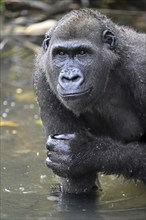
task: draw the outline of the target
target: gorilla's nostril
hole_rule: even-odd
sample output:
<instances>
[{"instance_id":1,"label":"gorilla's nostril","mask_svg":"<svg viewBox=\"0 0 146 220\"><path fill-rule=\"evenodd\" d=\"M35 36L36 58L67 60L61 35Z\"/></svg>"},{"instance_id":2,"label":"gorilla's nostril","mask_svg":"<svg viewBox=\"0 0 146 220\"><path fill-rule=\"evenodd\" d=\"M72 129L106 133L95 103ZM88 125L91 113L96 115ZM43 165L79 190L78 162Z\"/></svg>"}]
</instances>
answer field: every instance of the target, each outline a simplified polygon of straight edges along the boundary
<instances>
[{"instance_id":1,"label":"gorilla's nostril","mask_svg":"<svg viewBox=\"0 0 146 220\"><path fill-rule=\"evenodd\" d=\"M67 82L71 80L67 77L65 76L64 76L61 77L62 82Z\"/></svg>"},{"instance_id":2,"label":"gorilla's nostril","mask_svg":"<svg viewBox=\"0 0 146 220\"><path fill-rule=\"evenodd\" d=\"M60 86L66 90L67 89L73 89L77 88L81 85L84 80L84 77L82 73L79 69L75 68L67 68L69 69L65 69L60 72L59 79L58 78Z\"/></svg>"},{"instance_id":3,"label":"gorilla's nostril","mask_svg":"<svg viewBox=\"0 0 146 220\"><path fill-rule=\"evenodd\" d=\"M73 76L71 80L74 81L78 81L80 78L80 76L78 75L74 76Z\"/></svg>"},{"instance_id":4,"label":"gorilla's nostril","mask_svg":"<svg viewBox=\"0 0 146 220\"><path fill-rule=\"evenodd\" d=\"M62 81L65 81L63 82L68 81L73 81L71 82L78 81L81 77L79 75L75 75L69 76L70 75L66 76L65 75L61 77Z\"/></svg>"}]
</instances>

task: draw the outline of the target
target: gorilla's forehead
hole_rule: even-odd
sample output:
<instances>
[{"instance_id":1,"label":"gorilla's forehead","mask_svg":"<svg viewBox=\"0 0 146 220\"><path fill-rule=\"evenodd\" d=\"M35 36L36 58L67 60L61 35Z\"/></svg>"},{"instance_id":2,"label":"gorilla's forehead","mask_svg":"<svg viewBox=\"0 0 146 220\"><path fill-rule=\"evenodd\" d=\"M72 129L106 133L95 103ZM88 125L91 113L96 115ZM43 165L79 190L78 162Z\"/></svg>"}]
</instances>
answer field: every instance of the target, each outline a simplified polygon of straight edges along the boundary
<instances>
[{"instance_id":1,"label":"gorilla's forehead","mask_svg":"<svg viewBox=\"0 0 146 220\"><path fill-rule=\"evenodd\" d=\"M58 24L53 33L53 37L65 40L72 39L78 38L77 39L81 38L94 39L96 36L96 40L99 36L100 38L101 28L99 24L98 25L97 19L95 22L95 19L86 19L82 20L83 19L79 20L68 20Z\"/></svg>"},{"instance_id":2,"label":"gorilla's forehead","mask_svg":"<svg viewBox=\"0 0 146 220\"><path fill-rule=\"evenodd\" d=\"M76 48L82 48L80 47L88 49L93 47L93 42L90 41L85 39L82 39L82 43L79 39L67 39L69 40L57 39L59 40L55 40L55 43L54 41L51 47L51 51L52 50L56 48L62 48L67 47L65 48L70 48L70 50ZM95 47L96 47L95 43L94 46Z\"/></svg>"}]
</instances>

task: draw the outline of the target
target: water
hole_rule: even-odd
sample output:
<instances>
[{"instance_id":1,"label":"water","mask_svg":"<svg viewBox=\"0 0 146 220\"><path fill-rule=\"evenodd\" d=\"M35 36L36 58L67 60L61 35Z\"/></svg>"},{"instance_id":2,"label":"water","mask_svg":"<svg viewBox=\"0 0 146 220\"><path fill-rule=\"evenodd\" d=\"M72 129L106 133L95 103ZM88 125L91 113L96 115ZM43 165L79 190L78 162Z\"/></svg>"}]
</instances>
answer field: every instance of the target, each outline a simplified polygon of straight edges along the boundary
<instances>
[{"instance_id":1,"label":"water","mask_svg":"<svg viewBox=\"0 0 146 220\"><path fill-rule=\"evenodd\" d=\"M79 219L90 220L94 219L105 220L138 220L146 220L146 212L145 208L146 202L146 187L141 183L129 182L113 176L100 176L102 191L90 196L74 196L62 195L58 190L59 178L52 173L45 165L46 153L43 131L39 117L38 109L32 87L32 78L34 55L28 50L13 46L12 50L8 48L2 53L1 80L2 85L1 90L1 117L2 121L1 128L1 220L27 220L75 220Z\"/></svg>"}]
</instances>

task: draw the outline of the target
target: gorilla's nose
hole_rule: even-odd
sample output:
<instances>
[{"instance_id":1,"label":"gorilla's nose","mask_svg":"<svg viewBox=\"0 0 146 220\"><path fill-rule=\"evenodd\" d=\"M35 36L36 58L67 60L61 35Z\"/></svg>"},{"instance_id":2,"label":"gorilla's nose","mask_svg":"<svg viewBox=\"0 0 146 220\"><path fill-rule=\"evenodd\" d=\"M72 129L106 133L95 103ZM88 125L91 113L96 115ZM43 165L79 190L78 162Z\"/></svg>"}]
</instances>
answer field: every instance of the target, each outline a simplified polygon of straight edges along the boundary
<instances>
[{"instance_id":1,"label":"gorilla's nose","mask_svg":"<svg viewBox=\"0 0 146 220\"><path fill-rule=\"evenodd\" d=\"M71 68L67 69L64 69L60 72L59 79L58 78L60 86L65 90L72 89L76 89L83 83L84 79L84 77L81 71L77 68Z\"/></svg>"}]
</instances>

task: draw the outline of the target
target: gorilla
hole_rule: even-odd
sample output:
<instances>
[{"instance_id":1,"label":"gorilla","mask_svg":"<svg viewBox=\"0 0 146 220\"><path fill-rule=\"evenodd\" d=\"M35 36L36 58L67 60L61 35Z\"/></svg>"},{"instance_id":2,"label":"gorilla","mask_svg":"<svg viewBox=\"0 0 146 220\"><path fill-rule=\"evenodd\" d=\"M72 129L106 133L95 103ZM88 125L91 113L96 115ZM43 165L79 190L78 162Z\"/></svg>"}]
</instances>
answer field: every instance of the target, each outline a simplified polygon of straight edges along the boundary
<instances>
[{"instance_id":1,"label":"gorilla","mask_svg":"<svg viewBox=\"0 0 146 220\"><path fill-rule=\"evenodd\" d=\"M34 76L33 74L34 87L39 104L41 117L46 137L47 155L46 163L48 167L52 169L54 173L61 177L61 190L66 193L86 193L95 189L95 184L98 172L109 175L114 174L118 176L123 176L127 179L139 180L146 183L146 71L146 61L145 57L146 53L145 44L146 35L135 31L127 27L117 25L105 16L98 12L92 9L81 9L72 11L59 20L56 26L49 30L45 37L41 50L36 58Z\"/></svg>"}]
</instances>

